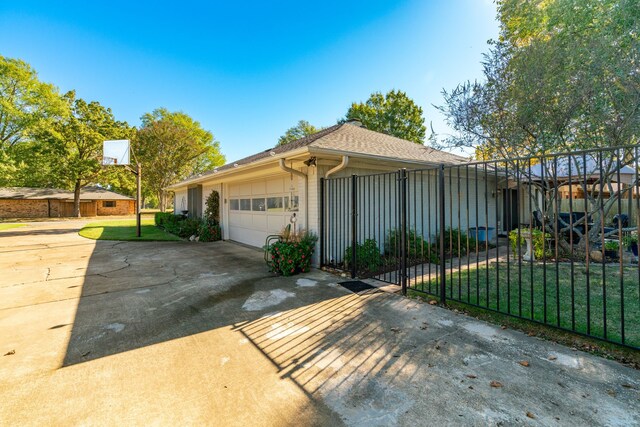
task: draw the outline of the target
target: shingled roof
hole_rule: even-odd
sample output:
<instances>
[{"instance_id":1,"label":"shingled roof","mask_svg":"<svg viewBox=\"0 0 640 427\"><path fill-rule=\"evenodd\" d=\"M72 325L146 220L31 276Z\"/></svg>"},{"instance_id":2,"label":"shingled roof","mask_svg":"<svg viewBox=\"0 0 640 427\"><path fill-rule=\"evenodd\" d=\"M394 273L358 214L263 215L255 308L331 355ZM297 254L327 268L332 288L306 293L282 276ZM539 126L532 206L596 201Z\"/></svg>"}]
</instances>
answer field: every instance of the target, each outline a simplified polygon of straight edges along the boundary
<instances>
[{"instance_id":1,"label":"shingled roof","mask_svg":"<svg viewBox=\"0 0 640 427\"><path fill-rule=\"evenodd\" d=\"M43 199L74 200L74 192L62 189L48 188L14 187L8 187L4 188L0 188L0 199ZM85 187L81 189L80 200L134 200L133 198L111 191L98 187Z\"/></svg>"},{"instance_id":2,"label":"shingled roof","mask_svg":"<svg viewBox=\"0 0 640 427\"><path fill-rule=\"evenodd\" d=\"M289 143L271 148L217 168L218 172L233 169L235 165L247 165L262 159L296 150L307 146L311 152L315 148L325 151L333 151L337 154L345 154L373 156L383 159L391 159L425 163L426 164L459 164L469 162L466 158L392 136L369 130L358 124L347 122L328 127L316 133ZM213 174L212 170L199 176L198 178ZM197 177L190 177L189 180Z\"/></svg>"}]
</instances>

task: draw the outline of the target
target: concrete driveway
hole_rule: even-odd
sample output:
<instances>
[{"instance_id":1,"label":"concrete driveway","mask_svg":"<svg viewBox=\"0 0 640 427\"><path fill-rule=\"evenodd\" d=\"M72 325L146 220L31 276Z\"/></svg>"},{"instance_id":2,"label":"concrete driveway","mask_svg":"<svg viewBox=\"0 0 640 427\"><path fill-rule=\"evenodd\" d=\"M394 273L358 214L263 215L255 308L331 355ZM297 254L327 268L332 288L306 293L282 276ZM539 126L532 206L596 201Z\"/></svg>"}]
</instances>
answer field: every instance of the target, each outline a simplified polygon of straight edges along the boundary
<instances>
[{"instance_id":1,"label":"concrete driveway","mask_svg":"<svg viewBox=\"0 0 640 427\"><path fill-rule=\"evenodd\" d=\"M0 231L0 354L0 369L0 424L23 425L260 425L264 426L339 425L385 426L390 425L640 425L640 372L570 349L385 292L356 295L337 285L339 278L318 271L291 278L274 277L267 272L260 252L230 243L150 242L146 243L96 242L77 236L82 221L32 224L20 229Z\"/></svg>"}]
</instances>

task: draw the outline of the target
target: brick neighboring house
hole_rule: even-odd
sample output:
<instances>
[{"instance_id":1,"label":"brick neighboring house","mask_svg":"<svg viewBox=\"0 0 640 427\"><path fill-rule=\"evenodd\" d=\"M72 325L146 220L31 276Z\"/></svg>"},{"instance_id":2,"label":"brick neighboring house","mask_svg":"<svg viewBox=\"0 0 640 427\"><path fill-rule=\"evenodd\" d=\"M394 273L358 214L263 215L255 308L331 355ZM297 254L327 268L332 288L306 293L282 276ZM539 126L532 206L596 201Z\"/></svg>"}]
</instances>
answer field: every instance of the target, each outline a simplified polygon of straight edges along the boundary
<instances>
[{"instance_id":1,"label":"brick neighboring house","mask_svg":"<svg viewBox=\"0 0 640 427\"><path fill-rule=\"evenodd\" d=\"M42 188L14 187L12 188L0 188L0 218L40 218L69 217L73 216L73 202L74 196L73 192L59 189ZM80 212L82 217L118 215L130 215L135 214L136 204L135 199L98 187L86 187L81 189L80 200Z\"/></svg>"}]
</instances>

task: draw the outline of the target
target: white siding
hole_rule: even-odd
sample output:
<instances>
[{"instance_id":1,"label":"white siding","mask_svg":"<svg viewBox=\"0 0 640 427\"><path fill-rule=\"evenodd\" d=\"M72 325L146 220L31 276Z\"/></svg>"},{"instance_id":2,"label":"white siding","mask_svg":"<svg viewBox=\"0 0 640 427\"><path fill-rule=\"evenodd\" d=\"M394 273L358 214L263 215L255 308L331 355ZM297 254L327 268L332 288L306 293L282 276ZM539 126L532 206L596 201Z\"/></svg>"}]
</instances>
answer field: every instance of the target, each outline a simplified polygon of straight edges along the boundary
<instances>
[{"instance_id":1,"label":"white siding","mask_svg":"<svg viewBox=\"0 0 640 427\"><path fill-rule=\"evenodd\" d=\"M333 179L326 182L328 196L325 216L329 219L327 232L329 237L327 242L328 256L336 262L340 262L346 248L351 245L351 174L358 174L358 188L357 200L358 212L358 234L357 239L360 244L368 239L374 239L382 252L391 231L399 228L400 198L397 174L381 174L374 170L347 168L334 176L339 180ZM460 169L460 176L458 180L458 169L445 169L445 216L446 228L458 229L475 236L474 227L486 227L493 228L495 237L498 225L502 218L496 215L498 193L495 178L481 172L476 179L474 170L467 179L464 169ZM440 228L438 186L438 169L433 169L420 172L408 172L407 197L407 227L417 234L424 237L425 241L435 243ZM319 218L316 223L319 229Z\"/></svg>"}]
</instances>

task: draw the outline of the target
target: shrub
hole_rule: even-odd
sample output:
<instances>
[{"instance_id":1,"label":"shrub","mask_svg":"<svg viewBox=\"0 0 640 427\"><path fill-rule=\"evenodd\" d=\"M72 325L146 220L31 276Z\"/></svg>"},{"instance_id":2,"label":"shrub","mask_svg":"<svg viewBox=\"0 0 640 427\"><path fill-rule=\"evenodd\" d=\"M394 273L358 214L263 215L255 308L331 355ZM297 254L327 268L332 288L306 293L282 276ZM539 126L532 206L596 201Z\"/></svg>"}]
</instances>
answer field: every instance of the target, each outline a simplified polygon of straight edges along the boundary
<instances>
[{"instance_id":1,"label":"shrub","mask_svg":"<svg viewBox=\"0 0 640 427\"><path fill-rule=\"evenodd\" d=\"M311 265L311 258L313 254L318 237L313 233L303 230L295 235L290 235L268 246L269 256L268 264L271 271L279 275L288 276L296 274L300 272L306 272L310 271Z\"/></svg>"},{"instance_id":2,"label":"shrub","mask_svg":"<svg viewBox=\"0 0 640 427\"><path fill-rule=\"evenodd\" d=\"M157 226L172 234L176 235L182 238L189 238L190 236L198 234L198 230L200 225L200 221L169 213L155 213L155 222Z\"/></svg>"},{"instance_id":3,"label":"shrub","mask_svg":"<svg viewBox=\"0 0 640 427\"><path fill-rule=\"evenodd\" d=\"M468 251L475 251L478 243L473 235L468 235L464 232L458 229L447 228L445 232L445 255L449 258L453 258L463 256L467 254L467 238L468 240ZM481 248L485 246L480 243ZM458 247L458 242L460 242L460 247Z\"/></svg>"},{"instance_id":4,"label":"shrub","mask_svg":"<svg viewBox=\"0 0 640 427\"><path fill-rule=\"evenodd\" d=\"M552 258L553 253L549 248L545 249L546 245L546 240L552 236L548 233L544 233L540 230L536 229L528 229L520 230L520 239L518 242L518 229L510 231L509 238L514 256L518 256L518 247L521 246L526 245L526 240L521 234L530 232L532 237L532 242L534 251L534 255L536 259Z\"/></svg>"},{"instance_id":5,"label":"shrub","mask_svg":"<svg viewBox=\"0 0 640 427\"><path fill-rule=\"evenodd\" d=\"M158 212L154 214L155 225L161 228L163 228L166 223L173 220L175 215L171 213L163 212Z\"/></svg>"},{"instance_id":6,"label":"shrub","mask_svg":"<svg viewBox=\"0 0 640 427\"><path fill-rule=\"evenodd\" d=\"M435 249L435 243L431 245L431 251L429 251L430 247L429 243L425 241L424 236L417 234L414 230L410 230L407 232L408 258L413 261L426 261L437 262L437 252ZM392 229L388 231L385 241L385 254L393 256L400 256L401 232L397 229Z\"/></svg>"},{"instance_id":7,"label":"shrub","mask_svg":"<svg viewBox=\"0 0 640 427\"><path fill-rule=\"evenodd\" d=\"M382 259L380 250L375 239L366 239L363 244L356 244L356 262L357 272L359 276L363 277L371 273L376 273L382 264ZM344 263L345 269L349 269L352 259L353 252L351 246L346 248L344 255Z\"/></svg>"},{"instance_id":8,"label":"shrub","mask_svg":"<svg viewBox=\"0 0 640 427\"><path fill-rule=\"evenodd\" d=\"M220 223L220 216L219 211L220 199L218 191L213 190L207 198L206 203L206 207L205 211L204 216L207 222L212 223L216 225Z\"/></svg>"},{"instance_id":9,"label":"shrub","mask_svg":"<svg viewBox=\"0 0 640 427\"><path fill-rule=\"evenodd\" d=\"M605 251L617 252L619 249L619 244L617 241L613 240L606 240L604 246Z\"/></svg>"},{"instance_id":10,"label":"shrub","mask_svg":"<svg viewBox=\"0 0 640 427\"><path fill-rule=\"evenodd\" d=\"M199 240L205 242L217 241L221 240L221 229L219 224L211 221L203 220L200 224L198 231Z\"/></svg>"}]
</instances>

